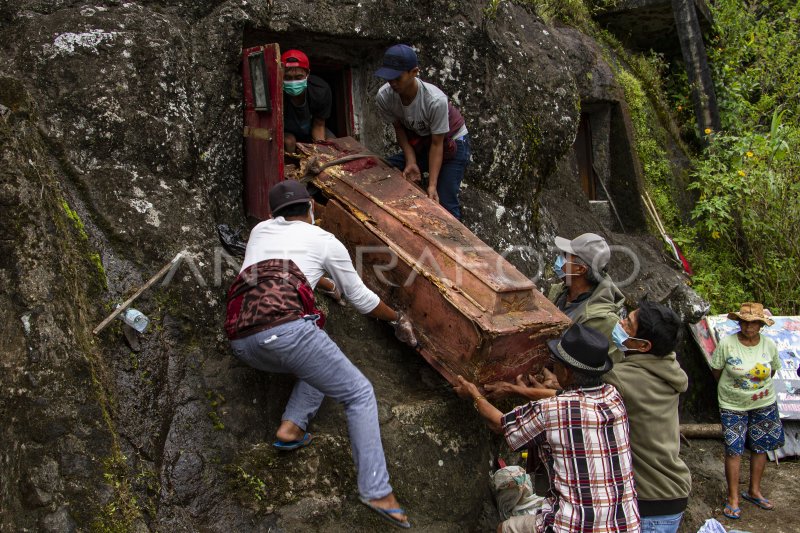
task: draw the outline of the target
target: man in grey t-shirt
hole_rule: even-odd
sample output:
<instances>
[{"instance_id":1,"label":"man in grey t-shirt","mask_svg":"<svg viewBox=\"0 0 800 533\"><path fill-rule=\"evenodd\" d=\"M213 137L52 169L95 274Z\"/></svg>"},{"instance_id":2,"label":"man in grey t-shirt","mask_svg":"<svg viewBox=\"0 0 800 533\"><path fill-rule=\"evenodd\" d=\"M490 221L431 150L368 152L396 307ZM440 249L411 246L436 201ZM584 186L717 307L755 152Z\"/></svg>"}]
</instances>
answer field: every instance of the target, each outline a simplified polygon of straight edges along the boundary
<instances>
[{"instance_id":1,"label":"man in grey t-shirt","mask_svg":"<svg viewBox=\"0 0 800 533\"><path fill-rule=\"evenodd\" d=\"M461 217L458 195L461 181L470 158L469 138L465 122L459 111L448 100L448 96L437 87L418 79L419 71L417 56L413 49L406 45L400 44L391 47L386 51L382 67L374 75L388 81L379 89L376 99L380 115L384 121L393 125L402 152L388 158L392 165L402 170L406 179L422 184L428 196L437 201L460 221ZM428 171L427 184L422 181L423 171Z\"/></svg>"}]
</instances>

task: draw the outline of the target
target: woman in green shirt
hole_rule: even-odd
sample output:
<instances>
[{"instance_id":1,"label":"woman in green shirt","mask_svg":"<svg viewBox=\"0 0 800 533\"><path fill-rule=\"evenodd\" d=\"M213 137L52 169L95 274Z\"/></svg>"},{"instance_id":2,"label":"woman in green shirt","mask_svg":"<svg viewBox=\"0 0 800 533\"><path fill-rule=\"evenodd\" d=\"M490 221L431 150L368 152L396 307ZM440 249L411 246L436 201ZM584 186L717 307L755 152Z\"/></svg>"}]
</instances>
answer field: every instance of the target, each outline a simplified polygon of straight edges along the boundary
<instances>
[{"instance_id":1,"label":"woman in green shirt","mask_svg":"<svg viewBox=\"0 0 800 533\"><path fill-rule=\"evenodd\" d=\"M712 357L711 369L718 382L718 396L725 443L725 471L728 488L728 501L722 514L731 519L740 519L739 497L738 490L741 459L745 446L751 451L750 462L750 482L748 491L742 493L741 497L766 510L772 510L774 505L761 493L761 480L767 459L766 452L780 448L784 443L783 428L779 417L772 377L781 366L776 345L772 340L760 334L763 325L770 326L775 322L764 315L763 304L747 302L742 304L739 312L729 313L728 318L739 322L740 331L721 340Z\"/></svg>"}]
</instances>

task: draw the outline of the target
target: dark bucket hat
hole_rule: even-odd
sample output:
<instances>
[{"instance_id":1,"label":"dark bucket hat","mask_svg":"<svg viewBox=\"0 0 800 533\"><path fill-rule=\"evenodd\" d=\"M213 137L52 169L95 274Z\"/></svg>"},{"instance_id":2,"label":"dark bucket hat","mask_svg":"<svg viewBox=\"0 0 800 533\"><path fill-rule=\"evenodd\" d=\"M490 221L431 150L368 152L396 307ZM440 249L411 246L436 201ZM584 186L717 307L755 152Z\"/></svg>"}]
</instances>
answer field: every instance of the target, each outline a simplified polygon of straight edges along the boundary
<instances>
[{"instance_id":1,"label":"dark bucket hat","mask_svg":"<svg viewBox=\"0 0 800 533\"><path fill-rule=\"evenodd\" d=\"M563 364L581 372L594 375L600 375L610 370L614 364L608 355L609 342L607 337L595 329L576 323L566 330L561 338L548 341L548 346L555 357Z\"/></svg>"}]
</instances>

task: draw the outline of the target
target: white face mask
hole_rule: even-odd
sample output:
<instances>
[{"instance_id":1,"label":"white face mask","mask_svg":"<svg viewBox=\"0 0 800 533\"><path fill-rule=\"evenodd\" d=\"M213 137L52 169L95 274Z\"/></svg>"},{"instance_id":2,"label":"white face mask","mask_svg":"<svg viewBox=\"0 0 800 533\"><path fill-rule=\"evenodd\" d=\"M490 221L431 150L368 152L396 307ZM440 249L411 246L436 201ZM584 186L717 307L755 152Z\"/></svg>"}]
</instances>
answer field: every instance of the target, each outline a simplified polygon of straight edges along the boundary
<instances>
[{"instance_id":1,"label":"white face mask","mask_svg":"<svg viewBox=\"0 0 800 533\"><path fill-rule=\"evenodd\" d=\"M313 202L310 202L310 206L311 224L313 225L315 224L314 207L314 206Z\"/></svg>"}]
</instances>

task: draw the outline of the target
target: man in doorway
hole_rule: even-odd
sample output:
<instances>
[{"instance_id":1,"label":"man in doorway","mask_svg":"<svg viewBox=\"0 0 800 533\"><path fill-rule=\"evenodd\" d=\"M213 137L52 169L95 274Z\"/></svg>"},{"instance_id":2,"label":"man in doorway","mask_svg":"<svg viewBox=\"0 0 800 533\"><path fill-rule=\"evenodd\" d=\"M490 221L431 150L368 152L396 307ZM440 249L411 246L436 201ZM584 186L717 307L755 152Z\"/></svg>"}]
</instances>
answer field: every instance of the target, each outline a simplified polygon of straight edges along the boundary
<instances>
[{"instance_id":1,"label":"man in doorway","mask_svg":"<svg viewBox=\"0 0 800 533\"><path fill-rule=\"evenodd\" d=\"M437 201L455 217L460 220L461 213L458 195L465 170L469 162L471 153L468 132L462 115L448 100L447 95L436 86L418 79L420 70L416 53L411 47L403 44L391 46L385 53L382 66L374 75L387 81L378 91L376 100L380 114L384 121L393 125L401 152L388 158L389 163L402 170L405 178L422 186L430 199ZM427 182L423 180L422 172L428 172Z\"/></svg>"},{"instance_id":2,"label":"man in doorway","mask_svg":"<svg viewBox=\"0 0 800 533\"><path fill-rule=\"evenodd\" d=\"M359 312L392 323L398 339L412 346L417 345L412 326L406 315L390 308L362 282L355 269L346 248L335 236L314 225L313 202L304 185L297 181L287 180L272 187L268 193L272 218L260 223L251 231L241 272L229 290L225 328L235 356L248 365L263 371L294 374L297 380L281 419L273 446L284 452L310 445L313 436L306 429L327 395L345 407L361 502L396 526L409 529L410 525L392 490L381 441L377 404L371 383L317 324L321 314L314 301L313 290L326 271L330 274L336 287Z\"/></svg>"},{"instance_id":3,"label":"man in doorway","mask_svg":"<svg viewBox=\"0 0 800 533\"><path fill-rule=\"evenodd\" d=\"M281 62L284 70L283 81L284 146L287 153L295 153L297 141L307 143L321 141L333 136L326 128L325 124L332 112L332 96L330 87L322 78L310 74L310 64L307 55L299 50L292 49L282 53Z\"/></svg>"}]
</instances>

